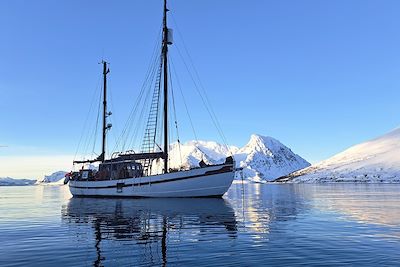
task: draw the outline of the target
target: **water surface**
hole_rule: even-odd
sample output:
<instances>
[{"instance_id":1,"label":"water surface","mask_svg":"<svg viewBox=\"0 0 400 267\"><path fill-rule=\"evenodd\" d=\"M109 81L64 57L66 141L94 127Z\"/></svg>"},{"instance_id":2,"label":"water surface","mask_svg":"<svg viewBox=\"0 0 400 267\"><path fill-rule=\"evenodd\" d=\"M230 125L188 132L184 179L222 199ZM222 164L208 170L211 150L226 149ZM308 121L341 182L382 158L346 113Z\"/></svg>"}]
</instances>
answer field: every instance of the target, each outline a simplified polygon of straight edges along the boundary
<instances>
[{"instance_id":1,"label":"water surface","mask_svg":"<svg viewBox=\"0 0 400 267\"><path fill-rule=\"evenodd\" d=\"M398 266L400 259L400 185L356 185L346 184L324 185L286 185L234 184L223 199L106 199L72 198L67 186L0 187L0 266L180 266L240 266L271 265L292 266L305 265L310 266L357 265L369 266L386 265Z\"/></svg>"}]
</instances>

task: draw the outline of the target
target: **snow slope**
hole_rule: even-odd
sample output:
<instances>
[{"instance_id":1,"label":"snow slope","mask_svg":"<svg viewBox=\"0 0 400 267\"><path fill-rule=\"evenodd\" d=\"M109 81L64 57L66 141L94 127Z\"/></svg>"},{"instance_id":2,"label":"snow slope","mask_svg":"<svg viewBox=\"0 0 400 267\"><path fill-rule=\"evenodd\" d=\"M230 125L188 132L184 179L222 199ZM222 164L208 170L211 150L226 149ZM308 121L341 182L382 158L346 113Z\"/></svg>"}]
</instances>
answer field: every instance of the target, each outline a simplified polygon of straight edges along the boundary
<instances>
[{"instance_id":1,"label":"snow slope","mask_svg":"<svg viewBox=\"0 0 400 267\"><path fill-rule=\"evenodd\" d=\"M380 182L395 183L400 182L400 127L380 137L354 146L330 158L305 169L293 173L280 181L303 182Z\"/></svg>"},{"instance_id":2,"label":"snow slope","mask_svg":"<svg viewBox=\"0 0 400 267\"><path fill-rule=\"evenodd\" d=\"M22 186L31 185L35 184L35 180L27 179L16 179L8 177L0 177L0 186Z\"/></svg>"}]
</instances>

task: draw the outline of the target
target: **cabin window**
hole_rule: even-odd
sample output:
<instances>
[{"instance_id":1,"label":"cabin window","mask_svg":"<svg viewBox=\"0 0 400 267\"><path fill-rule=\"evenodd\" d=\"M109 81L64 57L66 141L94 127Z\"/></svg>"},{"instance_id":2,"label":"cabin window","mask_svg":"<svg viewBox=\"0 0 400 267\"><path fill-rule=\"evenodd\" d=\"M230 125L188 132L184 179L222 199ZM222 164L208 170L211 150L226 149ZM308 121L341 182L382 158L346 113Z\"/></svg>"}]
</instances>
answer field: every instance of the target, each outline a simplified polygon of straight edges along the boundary
<instances>
[{"instance_id":1,"label":"cabin window","mask_svg":"<svg viewBox=\"0 0 400 267\"><path fill-rule=\"evenodd\" d=\"M87 171L83 171L82 173L82 177L81 175L82 179L88 179L89 177L89 172Z\"/></svg>"}]
</instances>

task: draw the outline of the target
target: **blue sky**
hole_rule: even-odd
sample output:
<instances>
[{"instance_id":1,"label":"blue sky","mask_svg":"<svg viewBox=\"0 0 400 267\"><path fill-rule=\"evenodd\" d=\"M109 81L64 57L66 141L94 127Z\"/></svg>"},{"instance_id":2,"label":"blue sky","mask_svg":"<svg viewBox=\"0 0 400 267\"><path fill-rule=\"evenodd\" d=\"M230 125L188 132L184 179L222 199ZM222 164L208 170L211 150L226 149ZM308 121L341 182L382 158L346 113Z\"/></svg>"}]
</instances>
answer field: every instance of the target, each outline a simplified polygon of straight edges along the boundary
<instances>
[{"instance_id":1,"label":"blue sky","mask_svg":"<svg viewBox=\"0 0 400 267\"><path fill-rule=\"evenodd\" d=\"M170 0L170 9L206 90L229 143L241 146L247 142L252 132L275 137L311 162L324 159L354 144L381 135L399 125L400 73L400 15L400 1L349 1L345 0L329 1L306 0L302 1L198 1ZM101 68L97 63L103 58L111 62L110 87L112 94L114 136L121 130L145 76L161 22L162 0L142 1L36 1L6 0L0 2L0 31L2 35L0 73L0 146L0 157L74 155L90 102L97 85ZM183 67L181 82L200 139L221 141L213 128ZM182 115L178 115L182 140L193 139L187 119ZM175 29L175 46L184 49L172 17L170 26ZM170 49L174 61L179 62L179 57L174 45Z\"/></svg>"}]
</instances>

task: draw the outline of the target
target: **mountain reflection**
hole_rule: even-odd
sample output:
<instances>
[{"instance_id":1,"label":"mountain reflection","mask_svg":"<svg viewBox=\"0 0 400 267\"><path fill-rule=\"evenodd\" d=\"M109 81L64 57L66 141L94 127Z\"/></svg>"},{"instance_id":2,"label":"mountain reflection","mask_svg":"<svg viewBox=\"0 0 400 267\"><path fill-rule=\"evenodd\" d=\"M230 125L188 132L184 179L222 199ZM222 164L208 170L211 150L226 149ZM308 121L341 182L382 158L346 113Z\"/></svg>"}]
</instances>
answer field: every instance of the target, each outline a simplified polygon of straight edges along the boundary
<instances>
[{"instance_id":1,"label":"mountain reflection","mask_svg":"<svg viewBox=\"0 0 400 267\"><path fill-rule=\"evenodd\" d=\"M389 184L333 184L322 186L307 186L315 189L306 196L313 199L316 207L322 210L326 210L335 211L361 223L369 223L390 226L398 226L400 223L399 200L399 190L397 185ZM302 188L307 188L303 184Z\"/></svg>"},{"instance_id":2,"label":"mountain reflection","mask_svg":"<svg viewBox=\"0 0 400 267\"><path fill-rule=\"evenodd\" d=\"M238 220L242 222L244 227L241 231L251 232L253 237L258 238L270 238L269 234L274 230L270 228L276 227L276 223L291 221L296 220L299 214L307 212L309 208L309 203L305 202L303 196L303 192L299 191L297 187L293 186L268 184L270 185L245 183L245 184L233 187L228 191L227 196L236 208ZM284 225L279 226L284 228Z\"/></svg>"},{"instance_id":3,"label":"mountain reflection","mask_svg":"<svg viewBox=\"0 0 400 267\"><path fill-rule=\"evenodd\" d=\"M183 235L185 239L189 238L194 242L211 234L230 239L236 239L237 233L237 223L234 211L224 199L104 199L82 198L72 198L62 211L62 220L70 225L72 229L77 231L77 236L87 236L87 228L93 235L93 239L96 255L93 261L93 266L103 266L104 260L116 260L116 251L110 251L110 242L119 241L129 245L134 252L133 257L140 263L146 261L151 264L167 265L171 242L177 240ZM176 250L172 256L177 256Z\"/></svg>"}]
</instances>

